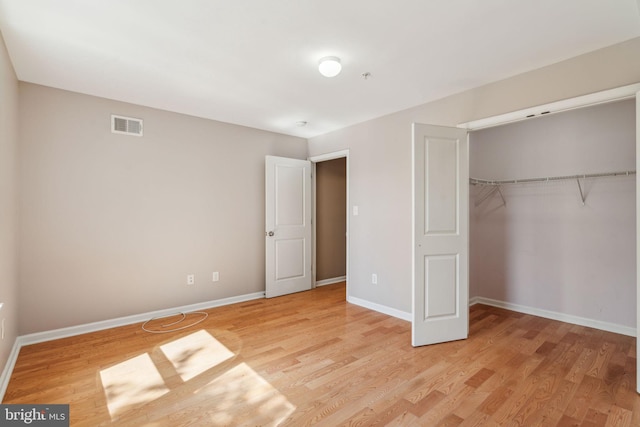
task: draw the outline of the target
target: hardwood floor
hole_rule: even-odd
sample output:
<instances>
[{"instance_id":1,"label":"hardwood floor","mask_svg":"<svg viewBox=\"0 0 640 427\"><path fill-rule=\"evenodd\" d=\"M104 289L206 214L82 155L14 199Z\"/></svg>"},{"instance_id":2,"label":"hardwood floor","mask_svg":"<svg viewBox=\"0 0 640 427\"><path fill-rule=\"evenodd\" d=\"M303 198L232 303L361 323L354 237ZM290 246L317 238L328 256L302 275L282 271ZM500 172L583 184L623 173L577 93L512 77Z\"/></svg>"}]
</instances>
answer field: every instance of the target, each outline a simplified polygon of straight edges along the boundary
<instances>
[{"instance_id":1,"label":"hardwood floor","mask_svg":"<svg viewBox=\"0 0 640 427\"><path fill-rule=\"evenodd\" d=\"M470 336L467 340L419 348L410 346L410 323L346 303L344 285L337 284L302 293L266 300L258 300L208 310L209 317L202 323L182 331L155 335L142 330L139 324L23 347L6 393L4 403L70 403L71 426L247 426L280 425L371 426L375 425L420 426L640 426L640 398L635 391L635 338L479 305L470 307Z\"/></svg>"}]
</instances>

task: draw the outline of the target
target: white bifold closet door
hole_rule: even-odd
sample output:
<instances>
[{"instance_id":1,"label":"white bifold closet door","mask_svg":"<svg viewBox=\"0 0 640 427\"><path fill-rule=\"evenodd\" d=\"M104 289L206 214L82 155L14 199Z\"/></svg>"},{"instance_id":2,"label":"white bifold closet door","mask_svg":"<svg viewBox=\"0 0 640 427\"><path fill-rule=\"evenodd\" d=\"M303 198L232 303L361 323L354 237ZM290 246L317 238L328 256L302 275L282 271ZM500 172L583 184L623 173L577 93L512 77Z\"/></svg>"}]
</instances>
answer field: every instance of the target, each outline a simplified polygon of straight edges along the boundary
<instances>
[{"instance_id":1,"label":"white bifold closet door","mask_svg":"<svg viewBox=\"0 0 640 427\"><path fill-rule=\"evenodd\" d=\"M413 274L412 345L418 346L468 338L468 244L469 240L468 217L469 190L468 179L468 140L466 130L462 129L418 124L413 124Z\"/></svg>"}]
</instances>

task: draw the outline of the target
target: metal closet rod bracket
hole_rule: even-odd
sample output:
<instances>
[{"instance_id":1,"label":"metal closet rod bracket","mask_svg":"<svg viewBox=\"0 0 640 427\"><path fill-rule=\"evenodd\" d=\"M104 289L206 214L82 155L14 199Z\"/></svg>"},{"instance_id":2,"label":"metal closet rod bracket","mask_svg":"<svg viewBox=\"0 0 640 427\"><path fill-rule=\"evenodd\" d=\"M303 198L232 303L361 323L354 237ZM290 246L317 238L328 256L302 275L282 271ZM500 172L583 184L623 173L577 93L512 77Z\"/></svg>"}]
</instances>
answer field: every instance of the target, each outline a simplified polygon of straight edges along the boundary
<instances>
[{"instance_id":1,"label":"metal closet rod bracket","mask_svg":"<svg viewBox=\"0 0 640 427\"><path fill-rule=\"evenodd\" d=\"M504 197L500 188L500 187L499 183L498 185L493 185L489 186L492 187L489 191L482 195L480 199L475 202L476 207L480 205L486 200L492 196L493 194L497 192L500 196L502 200L504 205L506 206L506 201Z\"/></svg>"},{"instance_id":2,"label":"metal closet rod bracket","mask_svg":"<svg viewBox=\"0 0 640 427\"><path fill-rule=\"evenodd\" d=\"M585 206L585 203L586 199L582 189L582 188L579 177L578 179L577 177L576 180L580 195L582 202L582 206Z\"/></svg>"}]
</instances>

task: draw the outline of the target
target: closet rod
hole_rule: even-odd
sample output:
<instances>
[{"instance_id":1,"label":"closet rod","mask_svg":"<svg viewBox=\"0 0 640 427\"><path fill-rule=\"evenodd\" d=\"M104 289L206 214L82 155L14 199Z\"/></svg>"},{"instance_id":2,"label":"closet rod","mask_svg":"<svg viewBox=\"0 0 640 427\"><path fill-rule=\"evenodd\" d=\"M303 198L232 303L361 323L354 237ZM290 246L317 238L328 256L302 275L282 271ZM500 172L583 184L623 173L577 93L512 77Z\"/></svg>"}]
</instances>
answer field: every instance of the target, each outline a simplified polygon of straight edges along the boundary
<instances>
[{"instance_id":1,"label":"closet rod","mask_svg":"<svg viewBox=\"0 0 640 427\"><path fill-rule=\"evenodd\" d=\"M564 176L559 176L539 178L531 178L512 180L486 180L474 178L469 179L470 184L475 185L489 185L496 186L508 184L534 183L539 182L544 182L566 180L571 180L601 177L607 177L624 176L635 175L637 171L624 171L622 172L599 173Z\"/></svg>"}]
</instances>

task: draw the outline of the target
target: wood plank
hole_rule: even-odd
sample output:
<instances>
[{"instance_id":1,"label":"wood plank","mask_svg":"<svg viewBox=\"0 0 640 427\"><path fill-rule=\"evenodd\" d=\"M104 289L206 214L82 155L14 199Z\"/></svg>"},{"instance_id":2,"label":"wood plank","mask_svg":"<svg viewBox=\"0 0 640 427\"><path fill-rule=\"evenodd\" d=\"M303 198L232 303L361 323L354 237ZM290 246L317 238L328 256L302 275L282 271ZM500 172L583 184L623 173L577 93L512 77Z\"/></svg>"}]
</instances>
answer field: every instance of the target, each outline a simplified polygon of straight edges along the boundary
<instances>
[{"instance_id":1,"label":"wood plank","mask_svg":"<svg viewBox=\"0 0 640 427\"><path fill-rule=\"evenodd\" d=\"M70 403L72 426L207 426L211 425L442 426L631 426L640 425L640 399L635 390L636 339L629 337L481 305L470 307L470 334L467 340L416 348L410 345L410 323L345 302L345 284L334 284L311 291L267 300L256 300L208 310L209 318L194 328L167 334L148 334L137 324L24 347L20 353L3 403ZM135 368L119 383L120 390L107 392L101 376L113 367L123 366L142 357L145 361L144 368L160 379L159 393L136 396L135 400L114 410L114 395L124 396L128 387L140 386ZM168 349L178 341L182 352L170 356Z\"/></svg>"}]
</instances>

